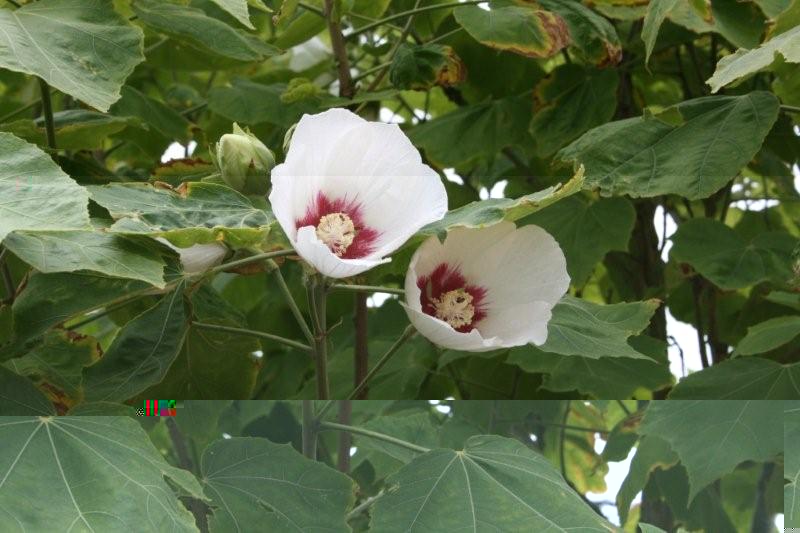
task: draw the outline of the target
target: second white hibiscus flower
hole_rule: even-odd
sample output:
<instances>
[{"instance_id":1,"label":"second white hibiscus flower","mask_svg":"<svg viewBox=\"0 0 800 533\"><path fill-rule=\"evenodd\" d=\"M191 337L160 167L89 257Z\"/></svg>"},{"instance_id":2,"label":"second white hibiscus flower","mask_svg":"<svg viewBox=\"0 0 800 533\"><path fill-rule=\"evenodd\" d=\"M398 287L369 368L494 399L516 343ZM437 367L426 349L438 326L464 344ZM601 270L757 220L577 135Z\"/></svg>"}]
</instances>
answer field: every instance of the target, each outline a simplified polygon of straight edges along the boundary
<instances>
[{"instance_id":1,"label":"second white hibiscus flower","mask_svg":"<svg viewBox=\"0 0 800 533\"><path fill-rule=\"evenodd\" d=\"M323 275L334 278L354 276L389 260L388 256L426 224L441 219L447 211L447 198L444 186L436 172L422 162L417 150L397 125L369 122L344 109L332 109L321 114L304 116L297 125L284 163L272 169L272 191L269 197L274 214L298 254Z\"/></svg>"}]
</instances>

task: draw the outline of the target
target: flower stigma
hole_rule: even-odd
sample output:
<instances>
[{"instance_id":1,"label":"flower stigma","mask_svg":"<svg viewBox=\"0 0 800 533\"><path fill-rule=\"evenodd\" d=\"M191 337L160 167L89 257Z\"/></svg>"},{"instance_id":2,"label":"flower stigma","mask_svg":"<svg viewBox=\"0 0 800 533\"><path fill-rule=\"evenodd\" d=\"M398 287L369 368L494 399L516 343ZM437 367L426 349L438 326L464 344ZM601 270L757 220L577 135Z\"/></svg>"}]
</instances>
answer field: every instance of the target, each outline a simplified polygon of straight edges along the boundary
<instances>
[{"instance_id":1,"label":"flower stigma","mask_svg":"<svg viewBox=\"0 0 800 533\"><path fill-rule=\"evenodd\" d=\"M320 217L318 225L316 227L316 235L336 256L342 257L353 243L356 236L356 229L353 221L348 214L341 212L335 212Z\"/></svg>"},{"instance_id":2,"label":"flower stigma","mask_svg":"<svg viewBox=\"0 0 800 533\"><path fill-rule=\"evenodd\" d=\"M475 307L473 304L473 296L463 288L460 288L443 293L440 298L432 298L431 302L435 309L435 317L451 325L454 329L458 329L467 326L471 324L475 315Z\"/></svg>"}]
</instances>

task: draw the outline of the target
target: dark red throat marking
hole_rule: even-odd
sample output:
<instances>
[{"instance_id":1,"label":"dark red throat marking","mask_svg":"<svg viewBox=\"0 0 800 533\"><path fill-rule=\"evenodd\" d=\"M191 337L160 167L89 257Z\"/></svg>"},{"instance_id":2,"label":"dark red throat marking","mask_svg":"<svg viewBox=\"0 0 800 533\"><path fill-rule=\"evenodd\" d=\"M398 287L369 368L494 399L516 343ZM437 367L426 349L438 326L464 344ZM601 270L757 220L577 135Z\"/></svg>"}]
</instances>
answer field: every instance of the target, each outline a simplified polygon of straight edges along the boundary
<instances>
[{"instance_id":1,"label":"dark red throat marking","mask_svg":"<svg viewBox=\"0 0 800 533\"><path fill-rule=\"evenodd\" d=\"M375 249L377 240L380 235L379 231L365 226L362 213L362 205L355 200L349 200L341 198L333 200L329 199L324 193L319 192L313 202L309 205L303 218L296 221L296 228L308 226L318 227L321 217L335 213L343 213L349 216L352 221L356 231L354 240L341 257L343 259L355 259L362 258L372 253Z\"/></svg>"},{"instance_id":2,"label":"dark red throat marking","mask_svg":"<svg viewBox=\"0 0 800 533\"><path fill-rule=\"evenodd\" d=\"M454 329L463 333L469 333L487 314L485 306L486 289L478 286L467 284L466 280L456 267L452 267L442 262L428 275L419 277L416 284L421 292L420 301L423 312L436 318L436 310L433 300L440 299L443 294L458 289L463 289L472 296L475 312L471 323Z\"/></svg>"}]
</instances>

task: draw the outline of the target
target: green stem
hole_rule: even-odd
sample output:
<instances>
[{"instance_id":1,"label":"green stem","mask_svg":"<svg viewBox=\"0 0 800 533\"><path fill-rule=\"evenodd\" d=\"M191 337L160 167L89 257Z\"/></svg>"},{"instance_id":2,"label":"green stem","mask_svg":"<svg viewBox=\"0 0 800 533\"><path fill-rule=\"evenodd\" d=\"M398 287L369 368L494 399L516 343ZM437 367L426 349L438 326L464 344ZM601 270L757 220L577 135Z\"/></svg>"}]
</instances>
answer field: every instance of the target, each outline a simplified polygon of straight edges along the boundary
<instances>
[{"instance_id":1,"label":"green stem","mask_svg":"<svg viewBox=\"0 0 800 533\"><path fill-rule=\"evenodd\" d=\"M316 461L317 439L319 424L314 415L312 400L302 400L302 447L304 456Z\"/></svg>"},{"instance_id":2,"label":"green stem","mask_svg":"<svg viewBox=\"0 0 800 533\"><path fill-rule=\"evenodd\" d=\"M781 104L779 108L785 111L796 113L800 113L800 106L785 105Z\"/></svg>"},{"instance_id":3,"label":"green stem","mask_svg":"<svg viewBox=\"0 0 800 533\"><path fill-rule=\"evenodd\" d=\"M324 277L319 274L308 278L307 286L314 329L313 353L315 362L317 386L317 399L324 400L329 399L329 388L327 370L327 344L326 307L326 295L327 289Z\"/></svg>"},{"instance_id":4,"label":"green stem","mask_svg":"<svg viewBox=\"0 0 800 533\"><path fill-rule=\"evenodd\" d=\"M274 274L279 287L285 298L286 302L308 342L310 344L314 344L314 336L291 293L291 292L280 270L280 268L274 260L270 260L269 262L273 269Z\"/></svg>"},{"instance_id":5,"label":"green stem","mask_svg":"<svg viewBox=\"0 0 800 533\"><path fill-rule=\"evenodd\" d=\"M426 448L398 438L359 427L324 421L320 421L317 426L322 430L329 430L346 431L355 434L360 435L390 443L420 453L426 453L431 450Z\"/></svg>"},{"instance_id":6,"label":"green stem","mask_svg":"<svg viewBox=\"0 0 800 533\"><path fill-rule=\"evenodd\" d=\"M202 329L221 331L245 336L249 336L273 341L294 348L309 352L311 351L311 347L305 344L289 339L275 335L258 331L246 329L193 321L191 324L196 327Z\"/></svg>"},{"instance_id":7,"label":"green stem","mask_svg":"<svg viewBox=\"0 0 800 533\"><path fill-rule=\"evenodd\" d=\"M444 4L436 4L422 7L395 14L389 16L366 25L348 34L347 39L351 39L356 36L376 28L386 23L390 22L420 13L441 9L453 8L462 6L480 4L489 2L487 0L470 0L462 2L456 2Z\"/></svg>"},{"instance_id":8,"label":"green stem","mask_svg":"<svg viewBox=\"0 0 800 533\"><path fill-rule=\"evenodd\" d=\"M434 38L426 42L425 44L434 44L441 41L446 39L451 36L463 30L463 27L459 27Z\"/></svg>"},{"instance_id":9,"label":"green stem","mask_svg":"<svg viewBox=\"0 0 800 533\"><path fill-rule=\"evenodd\" d=\"M41 93L41 99L45 121L46 131L48 146L52 149L56 149L55 129L53 116L52 105L50 94L50 89L46 81L40 78L38 79Z\"/></svg>"},{"instance_id":10,"label":"green stem","mask_svg":"<svg viewBox=\"0 0 800 533\"><path fill-rule=\"evenodd\" d=\"M227 263L222 264L196 275L212 275L233 268L254 263L259 261L273 259L279 257L283 257L292 255L296 255L296 253L293 249L289 249L262 253Z\"/></svg>"},{"instance_id":11,"label":"green stem","mask_svg":"<svg viewBox=\"0 0 800 533\"><path fill-rule=\"evenodd\" d=\"M330 288L334 290L369 293L381 293L401 295L405 294L405 289L376 286L342 284L334 284Z\"/></svg>"},{"instance_id":12,"label":"green stem","mask_svg":"<svg viewBox=\"0 0 800 533\"><path fill-rule=\"evenodd\" d=\"M363 389L367 386L369 382L385 365L391 358L402 346L406 341L415 335L415 331L413 326L409 325L398 339L381 357L373 368L369 371L365 377L355 388L348 397L348 399L355 399Z\"/></svg>"}]
</instances>

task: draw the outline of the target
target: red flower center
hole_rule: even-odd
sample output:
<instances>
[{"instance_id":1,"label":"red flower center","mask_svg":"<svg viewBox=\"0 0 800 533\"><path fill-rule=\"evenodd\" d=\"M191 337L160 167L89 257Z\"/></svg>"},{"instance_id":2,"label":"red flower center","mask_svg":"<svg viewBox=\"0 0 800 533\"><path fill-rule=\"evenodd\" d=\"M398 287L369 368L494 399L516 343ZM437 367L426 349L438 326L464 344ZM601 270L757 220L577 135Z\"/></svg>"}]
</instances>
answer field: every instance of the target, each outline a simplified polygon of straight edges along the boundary
<instances>
[{"instance_id":1,"label":"red flower center","mask_svg":"<svg viewBox=\"0 0 800 533\"><path fill-rule=\"evenodd\" d=\"M344 259L355 259L365 257L374 251L376 242L380 234L377 230L367 227L363 219L361 204L354 200L343 198L332 200L320 191L308 207L303 218L295 221L297 228L312 226L316 228L317 235L329 248L336 255Z\"/></svg>"},{"instance_id":2,"label":"red flower center","mask_svg":"<svg viewBox=\"0 0 800 533\"><path fill-rule=\"evenodd\" d=\"M420 301L423 312L446 322L459 332L468 333L486 316L485 299L487 292L484 288L469 284L457 268L441 263L427 276L418 277L417 285L421 292Z\"/></svg>"}]
</instances>

